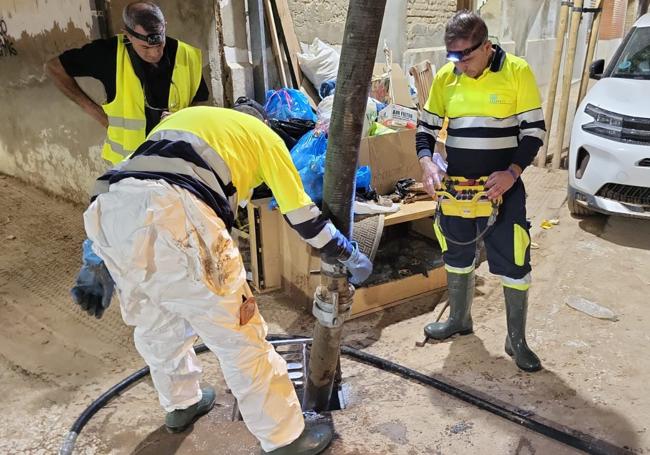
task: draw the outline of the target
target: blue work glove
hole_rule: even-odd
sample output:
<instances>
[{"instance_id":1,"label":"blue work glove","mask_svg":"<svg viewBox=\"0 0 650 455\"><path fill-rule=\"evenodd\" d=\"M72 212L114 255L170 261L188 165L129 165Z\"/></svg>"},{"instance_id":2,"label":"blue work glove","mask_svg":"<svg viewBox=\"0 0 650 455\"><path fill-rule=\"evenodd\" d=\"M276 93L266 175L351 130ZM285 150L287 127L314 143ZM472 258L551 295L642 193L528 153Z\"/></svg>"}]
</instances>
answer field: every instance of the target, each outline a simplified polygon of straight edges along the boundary
<instances>
[{"instance_id":1,"label":"blue work glove","mask_svg":"<svg viewBox=\"0 0 650 455\"><path fill-rule=\"evenodd\" d=\"M342 264L346 266L351 275L350 282L353 284L358 285L365 281L372 273L373 265L367 256L359 250L357 242L352 241L350 243L352 247L352 252L349 258L345 260L339 259Z\"/></svg>"},{"instance_id":2,"label":"blue work glove","mask_svg":"<svg viewBox=\"0 0 650 455\"><path fill-rule=\"evenodd\" d=\"M77 277L75 285L71 290L71 294L74 302L90 315L100 319L110 304L114 288L114 283L102 259L95 255L92 249L92 242L87 239L83 242L83 264Z\"/></svg>"}]
</instances>

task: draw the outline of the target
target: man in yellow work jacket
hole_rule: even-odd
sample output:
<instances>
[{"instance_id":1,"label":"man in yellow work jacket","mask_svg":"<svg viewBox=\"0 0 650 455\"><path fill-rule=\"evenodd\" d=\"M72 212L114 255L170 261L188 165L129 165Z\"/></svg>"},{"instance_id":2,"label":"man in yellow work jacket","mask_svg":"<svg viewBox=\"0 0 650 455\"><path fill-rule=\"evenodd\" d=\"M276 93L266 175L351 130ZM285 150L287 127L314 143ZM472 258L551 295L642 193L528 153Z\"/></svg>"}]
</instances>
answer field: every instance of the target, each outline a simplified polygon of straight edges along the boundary
<instances>
[{"instance_id":1,"label":"man in yellow work jacket","mask_svg":"<svg viewBox=\"0 0 650 455\"><path fill-rule=\"evenodd\" d=\"M258 311L245 312L246 276L239 252L229 234L237 208L261 182L268 184L286 221L307 243L346 266L354 285L368 278L373 268L368 258L324 217L306 193L283 140L256 117L229 109L206 107L189 107L164 118L132 155L98 179L92 201L83 218L88 239L84 246L84 263L72 293L76 303L98 318L109 303L114 279L125 323L135 326L134 342L148 365L162 406L167 410L166 425L170 431L182 431L214 405L215 390L199 386L201 367L192 347L197 335L219 358L224 378L238 401L241 414L250 431L260 440L263 452L281 455L314 455L324 450L333 436L327 426L317 425L305 428L301 407L289 378L286 363L266 340L267 326Z\"/></svg>"},{"instance_id":2,"label":"man in yellow work jacket","mask_svg":"<svg viewBox=\"0 0 650 455\"><path fill-rule=\"evenodd\" d=\"M60 90L108 130L101 157L114 164L119 163L142 143L147 135L158 123L165 112L175 112L196 102L206 101L209 96L208 88L202 76L202 62L201 51L183 42L166 36L164 15L154 3L141 1L128 4L123 10L124 32L110 39L95 40L79 49L71 49L47 62L46 71ZM81 90L74 77L90 76L101 81L106 93L106 102L100 106Z\"/></svg>"},{"instance_id":3,"label":"man in yellow work jacket","mask_svg":"<svg viewBox=\"0 0 650 455\"><path fill-rule=\"evenodd\" d=\"M475 249L478 232L485 232L484 240L490 272L501 277L505 296L507 323L506 352L513 357L520 369L531 372L541 369L541 362L535 353L528 347L525 336L528 295L531 279L529 226L526 215L525 190L520 174L533 160L542 144L545 128L539 91L529 65L522 59L507 53L489 41L486 23L474 12L460 11L449 20L445 32L448 64L444 65L436 75L426 104L419 119L416 140L417 152L423 172L423 182L429 193L434 195L445 175L470 179L488 177L485 185L490 200L503 200L494 224L488 224L488 217L466 218L441 214L436 233L442 248L448 280L450 315L447 321L428 324L423 331L430 338L441 340L457 334L463 335L472 333L473 325L470 311L474 292ZM445 145L447 153L446 161L433 150L445 117L449 118L448 133Z\"/></svg>"}]
</instances>

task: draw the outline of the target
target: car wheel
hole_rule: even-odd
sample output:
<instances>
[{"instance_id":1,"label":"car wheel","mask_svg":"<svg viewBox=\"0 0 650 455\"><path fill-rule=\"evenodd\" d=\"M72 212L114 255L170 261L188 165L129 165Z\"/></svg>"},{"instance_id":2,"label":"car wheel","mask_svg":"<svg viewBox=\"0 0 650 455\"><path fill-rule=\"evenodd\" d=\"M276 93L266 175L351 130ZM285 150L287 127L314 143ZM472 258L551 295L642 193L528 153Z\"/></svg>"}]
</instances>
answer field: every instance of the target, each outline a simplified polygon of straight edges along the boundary
<instances>
[{"instance_id":1,"label":"car wheel","mask_svg":"<svg viewBox=\"0 0 650 455\"><path fill-rule=\"evenodd\" d=\"M575 192L569 191L568 194L567 204L570 212L573 216L580 217L592 216L596 213L583 206L577 202L575 196Z\"/></svg>"}]
</instances>

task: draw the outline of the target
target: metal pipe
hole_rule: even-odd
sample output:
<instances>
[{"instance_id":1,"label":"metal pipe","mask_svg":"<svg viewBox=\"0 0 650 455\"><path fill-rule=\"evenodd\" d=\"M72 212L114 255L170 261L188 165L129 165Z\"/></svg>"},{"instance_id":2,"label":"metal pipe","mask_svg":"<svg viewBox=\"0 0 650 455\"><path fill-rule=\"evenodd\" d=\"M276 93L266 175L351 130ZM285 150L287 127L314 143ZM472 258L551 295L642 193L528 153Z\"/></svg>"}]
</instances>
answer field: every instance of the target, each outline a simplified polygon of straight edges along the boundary
<instances>
[{"instance_id":1,"label":"metal pipe","mask_svg":"<svg viewBox=\"0 0 650 455\"><path fill-rule=\"evenodd\" d=\"M572 77L579 30L582 13L583 0L575 0L573 10L569 35L568 55L565 61L564 68L563 86L558 123L557 140L558 142L553 154L552 165L552 169L559 169L563 147L568 109L570 98Z\"/></svg>"},{"instance_id":2,"label":"metal pipe","mask_svg":"<svg viewBox=\"0 0 650 455\"><path fill-rule=\"evenodd\" d=\"M251 49L251 56L252 58L255 100L261 103L265 103L265 94L269 87L268 61L266 33L264 14L264 6L262 0L248 0Z\"/></svg>"},{"instance_id":3,"label":"metal pipe","mask_svg":"<svg viewBox=\"0 0 650 455\"><path fill-rule=\"evenodd\" d=\"M546 133L544 143L538 154L536 164L540 167L546 167L548 145L551 130L560 69L562 58L570 6L573 4L569 1L562 0L559 15L559 22L556 33L556 38L554 56L551 76L551 80L549 84L547 96L547 104L545 114Z\"/></svg>"},{"instance_id":4,"label":"metal pipe","mask_svg":"<svg viewBox=\"0 0 650 455\"><path fill-rule=\"evenodd\" d=\"M637 20L638 19L642 16L648 12L648 8L650 4L650 0L638 0L637 16Z\"/></svg>"},{"instance_id":5,"label":"metal pipe","mask_svg":"<svg viewBox=\"0 0 650 455\"><path fill-rule=\"evenodd\" d=\"M323 186L323 212L347 238L351 238L352 210L355 188L355 177L358 161L358 155L369 89L385 7L386 0L350 0L344 33L333 108L330 125ZM340 355L341 327L351 307L354 290L347 283L346 271L335 258L322 255L321 260L321 284L314 295L314 314L317 319L315 323L312 349L304 400L305 408L318 411L327 408L333 387Z\"/></svg>"},{"instance_id":6,"label":"metal pipe","mask_svg":"<svg viewBox=\"0 0 650 455\"><path fill-rule=\"evenodd\" d=\"M601 16L603 1L600 0L596 9L592 14L592 20L589 33L588 46L583 67L583 71L577 103L578 107L586 94L589 82L589 68L592 62L598 38Z\"/></svg>"},{"instance_id":7,"label":"metal pipe","mask_svg":"<svg viewBox=\"0 0 650 455\"><path fill-rule=\"evenodd\" d=\"M110 15L110 0L91 0L90 5L93 23L93 29L96 30L96 38L107 39L113 36L112 29L112 25Z\"/></svg>"}]
</instances>

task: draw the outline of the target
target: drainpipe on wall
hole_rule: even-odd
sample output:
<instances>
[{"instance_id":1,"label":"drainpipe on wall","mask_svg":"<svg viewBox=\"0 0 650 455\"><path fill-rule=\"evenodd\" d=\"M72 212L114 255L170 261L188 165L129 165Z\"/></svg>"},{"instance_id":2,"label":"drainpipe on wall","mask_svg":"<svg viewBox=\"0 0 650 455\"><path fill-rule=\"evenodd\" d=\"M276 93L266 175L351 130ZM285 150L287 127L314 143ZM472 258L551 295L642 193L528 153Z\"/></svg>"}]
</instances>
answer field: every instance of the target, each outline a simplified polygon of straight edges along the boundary
<instances>
[{"instance_id":1,"label":"drainpipe on wall","mask_svg":"<svg viewBox=\"0 0 650 455\"><path fill-rule=\"evenodd\" d=\"M269 87L269 77L267 51L267 45L264 16L264 6L261 0L248 0L248 8L250 32L250 41L252 62L253 82L254 96L255 100L263 104L265 100L266 91Z\"/></svg>"},{"instance_id":2,"label":"drainpipe on wall","mask_svg":"<svg viewBox=\"0 0 650 455\"><path fill-rule=\"evenodd\" d=\"M638 2L637 19L648 12L648 8L650 4L650 0L638 0Z\"/></svg>"},{"instance_id":3,"label":"drainpipe on wall","mask_svg":"<svg viewBox=\"0 0 650 455\"><path fill-rule=\"evenodd\" d=\"M91 31L92 37L94 39L105 39L109 38L113 35L112 30L112 26L109 13L110 9L110 0L90 0L90 5L93 24Z\"/></svg>"}]
</instances>

